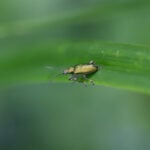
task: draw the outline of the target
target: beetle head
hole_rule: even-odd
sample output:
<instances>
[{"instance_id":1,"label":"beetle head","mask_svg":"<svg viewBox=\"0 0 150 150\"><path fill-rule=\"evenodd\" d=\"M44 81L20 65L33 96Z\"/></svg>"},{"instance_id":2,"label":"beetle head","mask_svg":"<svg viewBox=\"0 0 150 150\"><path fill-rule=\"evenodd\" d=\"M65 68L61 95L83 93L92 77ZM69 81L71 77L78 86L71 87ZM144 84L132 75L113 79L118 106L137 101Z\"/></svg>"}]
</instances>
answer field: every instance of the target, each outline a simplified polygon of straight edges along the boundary
<instances>
[{"instance_id":1,"label":"beetle head","mask_svg":"<svg viewBox=\"0 0 150 150\"><path fill-rule=\"evenodd\" d=\"M70 68L64 70L63 73L64 74L69 74L73 73L74 69L74 67L70 67Z\"/></svg>"}]
</instances>

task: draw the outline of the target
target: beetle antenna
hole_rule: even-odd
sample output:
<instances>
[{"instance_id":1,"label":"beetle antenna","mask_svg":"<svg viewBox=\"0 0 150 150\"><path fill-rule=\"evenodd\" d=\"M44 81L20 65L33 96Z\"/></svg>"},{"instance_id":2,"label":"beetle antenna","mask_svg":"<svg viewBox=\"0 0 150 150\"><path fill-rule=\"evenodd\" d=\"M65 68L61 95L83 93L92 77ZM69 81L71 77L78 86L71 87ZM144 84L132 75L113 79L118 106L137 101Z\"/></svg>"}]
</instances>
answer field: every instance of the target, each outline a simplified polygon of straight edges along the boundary
<instances>
[{"instance_id":1,"label":"beetle antenna","mask_svg":"<svg viewBox=\"0 0 150 150\"><path fill-rule=\"evenodd\" d=\"M64 74L62 73L52 76L54 75L51 76L51 75L48 76L48 80L51 82L53 82L56 77Z\"/></svg>"},{"instance_id":2,"label":"beetle antenna","mask_svg":"<svg viewBox=\"0 0 150 150\"><path fill-rule=\"evenodd\" d=\"M45 68L50 70L54 68L55 67L49 66L45 66Z\"/></svg>"},{"instance_id":3,"label":"beetle antenna","mask_svg":"<svg viewBox=\"0 0 150 150\"><path fill-rule=\"evenodd\" d=\"M63 75L65 73L60 73L58 74L53 76L53 77L50 75L48 75L48 79L51 79L51 81L54 81L52 80L58 76ZM51 70L55 68L51 66L45 66L46 69Z\"/></svg>"},{"instance_id":4,"label":"beetle antenna","mask_svg":"<svg viewBox=\"0 0 150 150\"><path fill-rule=\"evenodd\" d=\"M64 75L64 73L60 73L60 74L55 75L55 77L62 75Z\"/></svg>"}]
</instances>

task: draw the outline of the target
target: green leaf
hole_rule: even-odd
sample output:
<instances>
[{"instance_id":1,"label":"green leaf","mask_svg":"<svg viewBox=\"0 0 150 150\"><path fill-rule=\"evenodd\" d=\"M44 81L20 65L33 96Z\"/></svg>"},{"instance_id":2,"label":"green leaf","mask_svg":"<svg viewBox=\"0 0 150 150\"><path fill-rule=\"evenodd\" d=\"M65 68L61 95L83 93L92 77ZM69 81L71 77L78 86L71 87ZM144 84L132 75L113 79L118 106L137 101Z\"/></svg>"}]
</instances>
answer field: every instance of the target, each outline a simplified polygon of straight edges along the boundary
<instances>
[{"instance_id":1,"label":"green leaf","mask_svg":"<svg viewBox=\"0 0 150 150\"><path fill-rule=\"evenodd\" d=\"M42 82L47 82L51 81L56 82L71 82L67 80L69 76L55 76L61 73L65 69L71 66L78 64L86 63L91 60L95 61L97 65L101 66L101 69L97 73L92 76L92 80L94 80L96 85L102 85L106 86L122 88L135 91L146 93L150 93L150 51L149 47L131 45L127 44L121 44L102 42L85 41L79 42L80 41L73 42L69 41L61 42L54 42L52 43L44 41L46 42L38 43L35 47L34 43L33 46L29 45L25 47L22 51L15 51L17 52L9 55L4 53L1 56L0 65L1 71L0 80L4 86L5 85L24 83L28 82L29 83L33 82L37 83Z\"/></svg>"}]
</instances>

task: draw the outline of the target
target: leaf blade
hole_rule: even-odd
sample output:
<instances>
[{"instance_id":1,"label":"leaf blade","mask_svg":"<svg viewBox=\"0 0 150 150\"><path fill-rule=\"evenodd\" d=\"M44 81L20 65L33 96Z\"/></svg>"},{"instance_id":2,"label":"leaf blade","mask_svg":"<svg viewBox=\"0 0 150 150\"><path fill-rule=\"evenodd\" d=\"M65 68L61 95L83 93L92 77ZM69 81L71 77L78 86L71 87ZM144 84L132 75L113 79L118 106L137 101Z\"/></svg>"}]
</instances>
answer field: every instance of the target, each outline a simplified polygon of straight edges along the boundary
<instances>
[{"instance_id":1,"label":"leaf blade","mask_svg":"<svg viewBox=\"0 0 150 150\"><path fill-rule=\"evenodd\" d=\"M1 69L1 82L3 82L3 85L12 83L27 82L44 82L48 81L48 76L50 76L49 80L53 80L57 82L66 82L68 77L58 77L54 78L54 76L62 72L62 70L74 65L79 64L86 63L90 61L90 60L94 60L98 65L102 65L102 69L95 74L92 78L97 85L102 85L114 87L122 88L139 92L150 93L150 51L149 47L131 45L127 44L120 44L104 42L77 42L65 41L67 42L42 43L42 45L38 44L37 46L29 47L29 49L25 51L17 52L14 56L7 58L0 62ZM44 67L48 65L52 66L50 71L46 70ZM9 76L11 73L11 77Z\"/></svg>"}]
</instances>

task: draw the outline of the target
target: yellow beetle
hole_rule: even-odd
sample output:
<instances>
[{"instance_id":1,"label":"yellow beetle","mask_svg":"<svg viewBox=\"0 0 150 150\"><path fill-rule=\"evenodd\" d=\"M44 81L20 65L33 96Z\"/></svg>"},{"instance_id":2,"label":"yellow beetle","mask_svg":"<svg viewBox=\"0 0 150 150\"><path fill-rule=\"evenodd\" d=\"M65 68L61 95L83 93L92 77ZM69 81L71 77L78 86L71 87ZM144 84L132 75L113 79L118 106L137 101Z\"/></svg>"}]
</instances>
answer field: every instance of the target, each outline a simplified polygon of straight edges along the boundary
<instances>
[{"instance_id":1,"label":"yellow beetle","mask_svg":"<svg viewBox=\"0 0 150 150\"><path fill-rule=\"evenodd\" d=\"M90 62L86 64L82 64L76 65L73 67L69 67L69 68L64 70L63 73L64 74L71 74L71 78L70 76L69 80L80 82L85 82L83 81L88 80L94 85L94 82L93 81L88 79L88 78L87 76L92 74L98 71L99 70L99 66L94 63L95 62L91 60Z\"/></svg>"}]
</instances>

